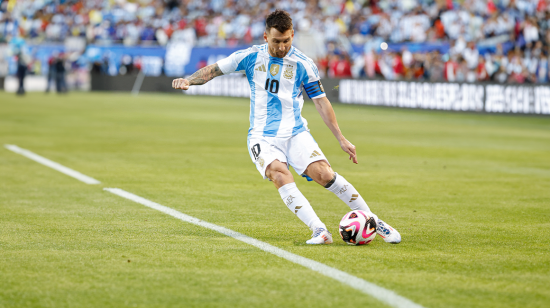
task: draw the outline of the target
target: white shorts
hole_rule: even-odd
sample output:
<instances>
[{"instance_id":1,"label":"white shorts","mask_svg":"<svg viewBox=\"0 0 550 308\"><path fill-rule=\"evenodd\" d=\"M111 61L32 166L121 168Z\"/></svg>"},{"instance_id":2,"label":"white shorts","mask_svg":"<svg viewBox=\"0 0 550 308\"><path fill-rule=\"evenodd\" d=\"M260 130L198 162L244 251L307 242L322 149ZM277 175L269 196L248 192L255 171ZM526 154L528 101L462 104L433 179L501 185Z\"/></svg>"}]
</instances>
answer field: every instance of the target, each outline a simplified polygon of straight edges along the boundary
<instances>
[{"instance_id":1,"label":"white shorts","mask_svg":"<svg viewBox=\"0 0 550 308\"><path fill-rule=\"evenodd\" d=\"M266 174L266 168L276 159L293 167L298 174L302 175L310 164L314 162L323 160L328 163L328 161L311 134L307 130L294 136L286 138L257 136L248 136L248 149L251 158L264 179L267 179Z\"/></svg>"}]
</instances>

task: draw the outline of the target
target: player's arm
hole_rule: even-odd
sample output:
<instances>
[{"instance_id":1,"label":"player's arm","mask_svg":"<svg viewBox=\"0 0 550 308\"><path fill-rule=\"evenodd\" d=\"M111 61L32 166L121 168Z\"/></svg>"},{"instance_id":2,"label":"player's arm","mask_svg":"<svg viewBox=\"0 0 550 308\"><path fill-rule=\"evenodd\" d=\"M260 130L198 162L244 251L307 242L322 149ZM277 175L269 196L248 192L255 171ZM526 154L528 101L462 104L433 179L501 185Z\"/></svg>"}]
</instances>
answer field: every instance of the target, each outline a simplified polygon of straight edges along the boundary
<instances>
[{"instance_id":1,"label":"player's arm","mask_svg":"<svg viewBox=\"0 0 550 308\"><path fill-rule=\"evenodd\" d=\"M243 70L248 64L250 57L247 57L250 53L252 49L251 48L244 50L240 50L235 52L226 58L220 60L214 64L204 67L196 72L187 79L181 78L173 80L172 86L176 89L186 90L192 85L201 85L206 83L216 77L226 74L228 74Z\"/></svg>"},{"instance_id":2,"label":"player's arm","mask_svg":"<svg viewBox=\"0 0 550 308\"><path fill-rule=\"evenodd\" d=\"M182 78L174 79L172 84L173 88L177 89L188 90L190 85L201 85L206 83L216 77L223 75L223 73L219 67L217 63L210 65L205 67L197 71L186 79Z\"/></svg>"},{"instance_id":3,"label":"player's arm","mask_svg":"<svg viewBox=\"0 0 550 308\"><path fill-rule=\"evenodd\" d=\"M318 112L325 123L332 132L340 144L342 150L349 154L349 159L353 161L354 163L358 163L357 159L356 150L355 146L348 141L343 135L340 130L338 125L335 113L331 104L327 97L323 96L324 97L314 98L312 99Z\"/></svg>"}]
</instances>

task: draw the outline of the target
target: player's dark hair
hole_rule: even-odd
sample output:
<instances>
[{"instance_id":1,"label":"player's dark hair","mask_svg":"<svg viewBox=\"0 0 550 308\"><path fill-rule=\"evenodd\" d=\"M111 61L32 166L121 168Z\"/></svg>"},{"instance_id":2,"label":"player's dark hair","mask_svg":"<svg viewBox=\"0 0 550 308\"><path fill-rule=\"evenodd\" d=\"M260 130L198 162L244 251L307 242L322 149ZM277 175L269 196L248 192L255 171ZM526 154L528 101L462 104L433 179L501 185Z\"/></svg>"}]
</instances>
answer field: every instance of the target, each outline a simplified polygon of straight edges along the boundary
<instances>
[{"instance_id":1,"label":"player's dark hair","mask_svg":"<svg viewBox=\"0 0 550 308\"><path fill-rule=\"evenodd\" d=\"M278 31L282 33L293 28L292 18L291 18L289 13L285 11L281 10L276 10L269 14L266 19L266 32L269 33L270 29L273 28L277 29Z\"/></svg>"}]
</instances>

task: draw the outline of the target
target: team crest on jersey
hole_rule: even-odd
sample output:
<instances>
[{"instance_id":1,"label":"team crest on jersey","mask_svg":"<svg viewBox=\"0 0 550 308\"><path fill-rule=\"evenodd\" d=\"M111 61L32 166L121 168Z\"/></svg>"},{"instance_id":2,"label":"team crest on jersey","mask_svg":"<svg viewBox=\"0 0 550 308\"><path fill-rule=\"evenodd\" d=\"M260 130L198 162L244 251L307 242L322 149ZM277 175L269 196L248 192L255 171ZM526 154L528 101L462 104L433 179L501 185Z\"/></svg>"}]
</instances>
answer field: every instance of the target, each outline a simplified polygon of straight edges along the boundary
<instances>
[{"instance_id":1,"label":"team crest on jersey","mask_svg":"<svg viewBox=\"0 0 550 308\"><path fill-rule=\"evenodd\" d=\"M291 65L287 65L287 67L284 72L283 74L284 78L288 79L292 79L293 77L293 66Z\"/></svg>"},{"instance_id":2,"label":"team crest on jersey","mask_svg":"<svg viewBox=\"0 0 550 308\"><path fill-rule=\"evenodd\" d=\"M280 68L280 65L278 64L272 64L270 68L270 73L272 76L276 76L279 72Z\"/></svg>"}]
</instances>

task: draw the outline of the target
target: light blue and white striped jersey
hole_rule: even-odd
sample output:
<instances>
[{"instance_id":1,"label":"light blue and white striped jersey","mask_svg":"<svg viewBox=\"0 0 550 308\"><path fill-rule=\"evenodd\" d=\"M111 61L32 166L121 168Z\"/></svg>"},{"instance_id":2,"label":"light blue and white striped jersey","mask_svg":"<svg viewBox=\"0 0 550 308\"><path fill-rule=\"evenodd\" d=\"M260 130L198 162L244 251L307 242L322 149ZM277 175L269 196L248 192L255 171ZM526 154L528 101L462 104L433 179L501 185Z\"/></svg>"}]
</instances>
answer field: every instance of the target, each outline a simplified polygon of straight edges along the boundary
<instances>
[{"instance_id":1,"label":"light blue and white striped jersey","mask_svg":"<svg viewBox=\"0 0 550 308\"><path fill-rule=\"evenodd\" d=\"M246 74L251 89L250 122L249 135L273 137L290 137L309 130L307 126L307 122L301 115L304 101L301 90L302 83L310 98L320 98L326 96L320 83L319 71L313 61L293 46L284 58L271 57L268 52L267 44L263 45L255 45L247 49L238 51L228 57L217 62L221 70L225 74L236 72L242 72Z\"/></svg>"}]
</instances>

